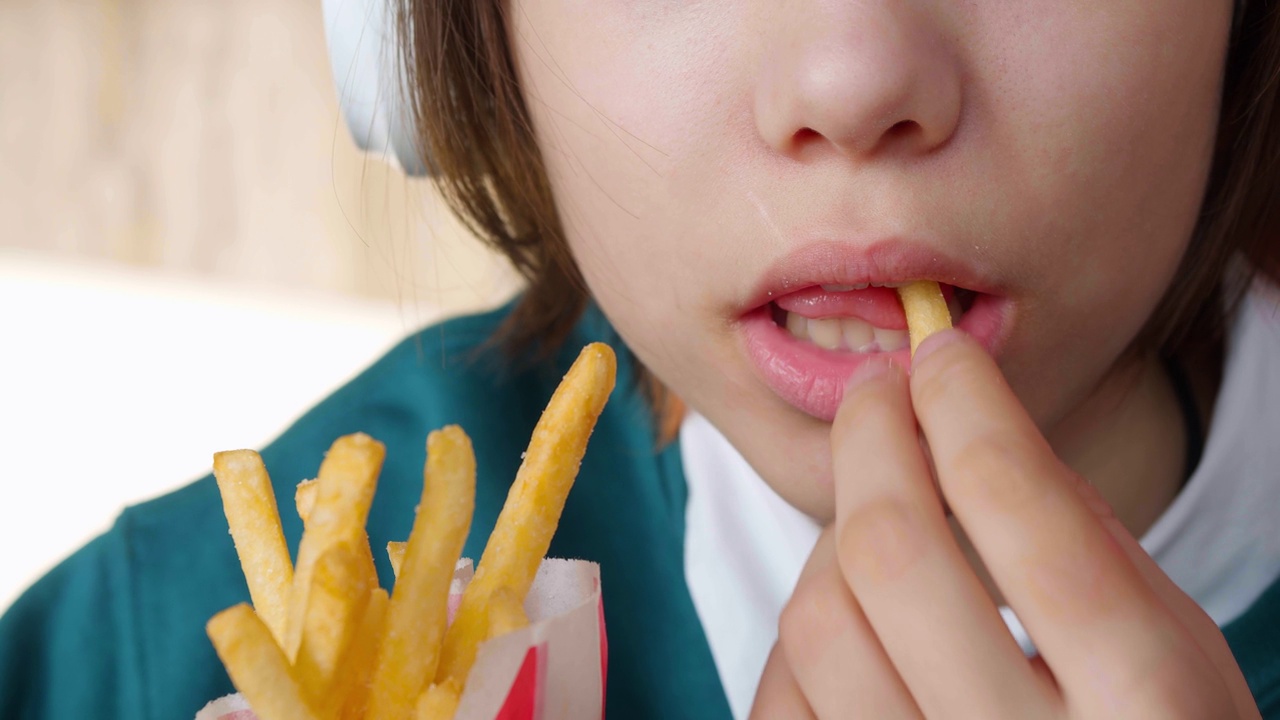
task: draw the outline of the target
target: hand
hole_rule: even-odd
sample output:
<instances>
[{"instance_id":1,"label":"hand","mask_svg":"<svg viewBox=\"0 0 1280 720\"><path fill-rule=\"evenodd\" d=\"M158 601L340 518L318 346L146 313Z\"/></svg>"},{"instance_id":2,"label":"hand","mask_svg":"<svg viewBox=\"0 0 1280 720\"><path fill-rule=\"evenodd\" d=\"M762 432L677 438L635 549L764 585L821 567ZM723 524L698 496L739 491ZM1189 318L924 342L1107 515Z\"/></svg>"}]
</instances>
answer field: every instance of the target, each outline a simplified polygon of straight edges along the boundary
<instances>
[{"instance_id":1,"label":"hand","mask_svg":"<svg viewBox=\"0 0 1280 720\"><path fill-rule=\"evenodd\" d=\"M922 343L910 379L898 366L871 365L852 380L832 429L836 521L821 535L779 623L779 640L766 664L752 718L1260 718L1253 699L1221 633L1209 617L1167 577L1109 511L1099 495L1056 457L986 352L969 337L953 329ZM1002 620L994 603L963 556L944 516L943 496L1005 597L1035 641L1041 657L1026 660ZM920 432L927 440L938 483L920 440Z\"/></svg>"}]
</instances>

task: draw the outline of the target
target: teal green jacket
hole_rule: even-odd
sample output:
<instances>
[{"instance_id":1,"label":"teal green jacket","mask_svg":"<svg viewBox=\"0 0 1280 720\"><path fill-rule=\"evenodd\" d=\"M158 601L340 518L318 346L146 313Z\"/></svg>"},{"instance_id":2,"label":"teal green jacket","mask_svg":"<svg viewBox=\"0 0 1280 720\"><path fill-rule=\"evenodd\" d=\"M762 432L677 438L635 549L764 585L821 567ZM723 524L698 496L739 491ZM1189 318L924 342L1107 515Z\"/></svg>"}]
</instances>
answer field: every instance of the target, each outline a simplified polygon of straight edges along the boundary
<instances>
[{"instance_id":1,"label":"teal green jacket","mask_svg":"<svg viewBox=\"0 0 1280 720\"><path fill-rule=\"evenodd\" d=\"M478 461L477 511L465 552L480 556L538 415L579 349L589 341L604 340L619 350L619 385L599 422L551 548L550 555L600 562L609 646L607 716L612 720L635 718L728 718L728 706L684 579L683 558L686 487L676 444L657 450L651 415L634 381L634 360L598 312L588 312L552 364L510 364L485 346L504 315L499 311L447 322L415 334L315 408L262 451L281 508L292 508L295 483L314 476L325 450L338 436L363 430L387 445L387 457L370 517L369 534L374 548L407 538L420 493L427 432L450 423L460 424L472 437ZM111 529L62 563L23 595L0 619L0 717L9 720L63 719L182 720L232 688L205 634L205 622L218 611L249 598L213 479L208 476L176 492L126 510ZM1224 630L1266 716L1280 718L1280 584ZM283 512L284 533L294 553L302 532L295 513ZM390 588L391 574L386 558L377 554L383 585Z\"/></svg>"}]
</instances>

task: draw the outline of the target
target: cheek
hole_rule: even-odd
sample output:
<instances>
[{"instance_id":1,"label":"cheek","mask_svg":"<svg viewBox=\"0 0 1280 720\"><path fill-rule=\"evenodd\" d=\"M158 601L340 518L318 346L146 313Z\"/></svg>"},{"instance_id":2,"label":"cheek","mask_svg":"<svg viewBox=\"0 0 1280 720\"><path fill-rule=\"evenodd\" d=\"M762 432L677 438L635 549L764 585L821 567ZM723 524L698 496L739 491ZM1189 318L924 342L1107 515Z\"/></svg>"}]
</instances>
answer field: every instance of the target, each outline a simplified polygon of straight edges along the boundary
<instances>
[{"instance_id":1,"label":"cheek","mask_svg":"<svg viewBox=\"0 0 1280 720\"><path fill-rule=\"evenodd\" d=\"M988 0L966 3L974 17L966 30L967 118L953 146L926 169L849 187L849 215L921 217L943 236L971 239L976 256L1006 270L1020 302L1017 336L1011 340L1004 370L1041 426L1050 425L1082 399L1139 331L1170 280L1192 231L1211 155L1227 15L1215 0L1157 0L1141 3ZM749 201L783 177L761 152L749 112L759 36L734 24L750 21L736 3L514 0L509 29L522 87L571 249L595 298L640 359L718 426L767 478L829 477L826 428L792 411L760 387L738 354L715 303L733 294L736 279L759 273L774 232ZM787 495L792 502L821 517L827 500L811 481ZM819 215L832 211L824 204L800 210Z\"/></svg>"},{"instance_id":2,"label":"cheek","mask_svg":"<svg viewBox=\"0 0 1280 720\"><path fill-rule=\"evenodd\" d=\"M1002 37L977 64L996 71L976 86L990 93L975 98L990 110L984 142L997 153L990 181L1008 187L1003 205L988 214L1007 223L999 233L1035 249L1025 277L1028 297L1020 309L1020 334L1011 350L1010 379L1042 425L1051 424L1100 377L1139 332L1168 288L1194 230L1212 157L1229 13L1221 4L1197 0L1194 7L1185 2L1134 3L1101 12L1097 3L1061 3L1013 24L1011 15L989 26Z\"/></svg>"},{"instance_id":3,"label":"cheek","mask_svg":"<svg viewBox=\"0 0 1280 720\"><path fill-rule=\"evenodd\" d=\"M1096 3L1060 3L1038 23L1024 18L1017 30L993 22L994 30L1008 29L1010 35L994 54L979 61L995 75L979 87L991 89L990 145L1018 170L1004 181L1020 189L1019 204L1031 212L1012 210L1023 227L1043 230L1043 237L1060 239L1061 246L1053 258L1079 295L1087 297L1116 276L1115 267L1148 266L1144 276L1163 281L1190 237L1212 155L1228 14L1195 12L1183 2L1135 3L1104 12ZM1215 3L1194 0L1201 9Z\"/></svg>"},{"instance_id":4,"label":"cheek","mask_svg":"<svg viewBox=\"0 0 1280 720\"><path fill-rule=\"evenodd\" d=\"M522 87L571 251L595 297L628 340L642 347L709 291L694 269L715 263L709 229L715 218L697 211L697 199L714 180L702 172L719 126L714 99L730 93L722 54L733 27L694 14L695 8L671 10L691 17L653 19L644 4L555 2L517 3L509 31Z\"/></svg>"}]
</instances>

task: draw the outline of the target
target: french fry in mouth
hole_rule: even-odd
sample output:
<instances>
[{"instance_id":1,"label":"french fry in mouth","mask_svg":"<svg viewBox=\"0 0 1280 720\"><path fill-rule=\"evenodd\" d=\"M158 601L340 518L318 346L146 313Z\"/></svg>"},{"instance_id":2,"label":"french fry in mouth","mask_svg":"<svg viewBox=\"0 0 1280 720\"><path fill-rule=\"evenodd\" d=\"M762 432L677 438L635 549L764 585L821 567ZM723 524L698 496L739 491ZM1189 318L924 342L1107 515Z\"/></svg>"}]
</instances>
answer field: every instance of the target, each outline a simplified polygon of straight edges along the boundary
<instances>
[{"instance_id":1,"label":"french fry in mouth","mask_svg":"<svg viewBox=\"0 0 1280 720\"><path fill-rule=\"evenodd\" d=\"M930 280L918 280L898 288L898 293L902 302L908 327L911 354L914 355L917 348L923 340L934 333L952 327L949 308L938 283Z\"/></svg>"}]
</instances>

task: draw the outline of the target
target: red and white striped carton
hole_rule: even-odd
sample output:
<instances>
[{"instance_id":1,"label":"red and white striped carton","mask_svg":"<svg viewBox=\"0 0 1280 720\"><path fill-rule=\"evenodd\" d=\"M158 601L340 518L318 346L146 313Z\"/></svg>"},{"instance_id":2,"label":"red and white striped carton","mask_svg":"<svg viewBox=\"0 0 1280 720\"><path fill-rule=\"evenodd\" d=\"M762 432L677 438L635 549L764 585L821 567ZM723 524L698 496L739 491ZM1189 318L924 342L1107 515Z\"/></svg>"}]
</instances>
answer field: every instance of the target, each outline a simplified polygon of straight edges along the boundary
<instances>
[{"instance_id":1,"label":"red and white striped carton","mask_svg":"<svg viewBox=\"0 0 1280 720\"><path fill-rule=\"evenodd\" d=\"M454 720L599 720L603 719L607 660L607 644L598 565L585 560L544 559L524 605L530 622L529 626L480 645ZM236 693L211 702L197 714L195 720L258 720L246 702ZM459 562L451 589L450 616L472 574L470 561Z\"/></svg>"}]
</instances>

